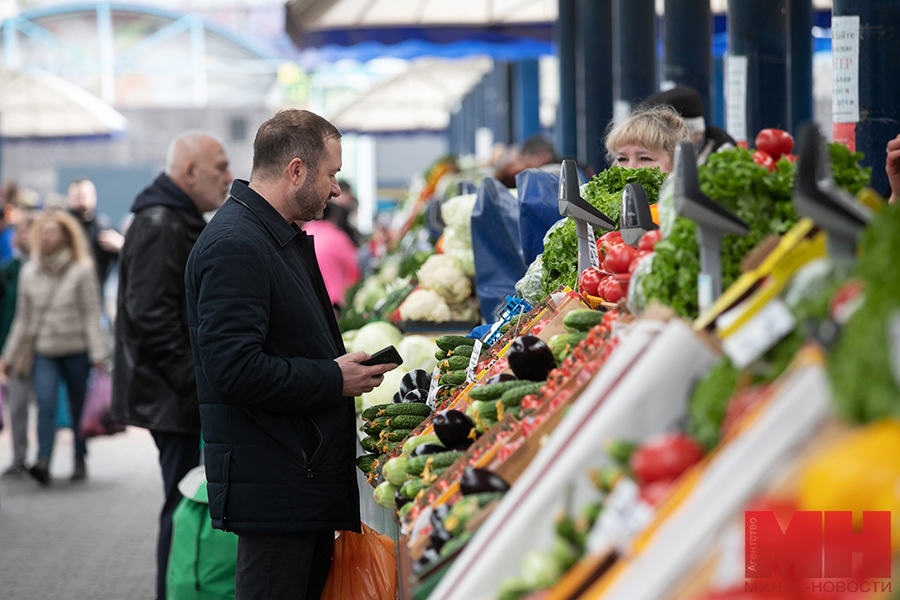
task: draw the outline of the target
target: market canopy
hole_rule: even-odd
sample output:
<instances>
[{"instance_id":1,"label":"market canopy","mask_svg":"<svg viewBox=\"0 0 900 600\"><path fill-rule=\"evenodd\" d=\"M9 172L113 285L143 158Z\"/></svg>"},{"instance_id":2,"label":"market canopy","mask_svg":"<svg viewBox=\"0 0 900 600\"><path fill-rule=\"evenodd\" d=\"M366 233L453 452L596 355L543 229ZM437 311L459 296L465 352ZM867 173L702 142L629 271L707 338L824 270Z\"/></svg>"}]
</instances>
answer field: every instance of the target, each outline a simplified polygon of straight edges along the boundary
<instances>
[{"instance_id":1,"label":"market canopy","mask_svg":"<svg viewBox=\"0 0 900 600\"><path fill-rule=\"evenodd\" d=\"M375 85L368 90L354 97L326 116L343 132L376 133L424 131L443 131L448 127L451 111L492 67L491 59L484 57L462 60L421 59L411 62L407 70Z\"/></svg>"},{"instance_id":2,"label":"market canopy","mask_svg":"<svg viewBox=\"0 0 900 600\"><path fill-rule=\"evenodd\" d=\"M47 138L105 136L126 131L127 123L126 118L109 105L80 87L50 73L34 70L26 72L0 69L0 138Z\"/></svg>"}]
</instances>

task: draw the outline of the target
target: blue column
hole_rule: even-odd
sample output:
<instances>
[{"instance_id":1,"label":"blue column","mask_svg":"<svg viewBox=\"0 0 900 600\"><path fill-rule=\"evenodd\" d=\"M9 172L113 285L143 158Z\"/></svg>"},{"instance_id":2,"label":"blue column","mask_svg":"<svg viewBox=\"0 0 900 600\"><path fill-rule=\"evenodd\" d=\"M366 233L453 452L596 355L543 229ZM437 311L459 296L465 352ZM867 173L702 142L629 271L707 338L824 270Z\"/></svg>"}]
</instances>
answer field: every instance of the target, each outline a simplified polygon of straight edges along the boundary
<instances>
[{"instance_id":1,"label":"blue column","mask_svg":"<svg viewBox=\"0 0 900 600\"><path fill-rule=\"evenodd\" d=\"M604 141L605 130L613 115L612 36L612 0L577 0L578 30L578 44L576 48L576 59L578 151L577 155L579 162L597 172L606 168Z\"/></svg>"},{"instance_id":2,"label":"blue column","mask_svg":"<svg viewBox=\"0 0 900 600\"><path fill-rule=\"evenodd\" d=\"M559 63L560 79L560 95L559 106L556 124L556 144L561 156L574 158L577 154L576 50L577 25L576 14L576 0L558 0L558 18L555 31Z\"/></svg>"},{"instance_id":3,"label":"blue column","mask_svg":"<svg viewBox=\"0 0 900 600\"><path fill-rule=\"evenodd\" d=\"M703 104L704 114L708 122L712 121L713 112L710 92L712 60L711 50L712 22L709 0L665 0L665 18L664 22L665 54L664 77L665 82L692 87L700 94Z\"/></svg>"},{"instance_id":4,"label":"blue column","mask_svg":"<svg viewBox=\"0 0 900 600\"><path fill-rule=\"evenodd\" d=\"M839 108L834 115L834 140L844 140L866 155L862 164L872 167L872 187L882 194L889 186L884 169L887 142L900 134L900 4L895 0L833 0L832 19L833 50L836 63L835 76L835 100L848 100L858 95L858 114L854 121L842 115L848 114L847 107ZM859 33L858 40L848 38L838 39L842 19L846 21L848 17L858 17ZM845 62L839 64L838 60L847 60L854 46L858 46L858 71L856 87L851 81L838 81L838 77L847 77L852 71L852 65ZM844 93L839 94L837 87L844 87Z\"/></svg>"},{"instance_id":5,"label":"blue column","mask_svg":"<svg viewBox=\"0 0 900 600\"><path fill-rule=\"evenodd\" d=\"M757 133L764 128L787 129L790 124L788 105L788 72L787 65L788 11L787 0L730 0L728 15L729 57L747 57L746 104L746 135L751 144Z\"/></svg>"},{"instance_id":6,"label":"blue column","mask_svg":"<svg viewBox=\"0 0 900 600\"><path fill-rule=\"evenodd\" d=\"M812 0L788 0L790 8L789 45L790 74L789 95L790 121L790 130L796 137L800 124L811 121L813 117L813 81L812 58L812 41L813 13Z\"/></svg>"},{"instance_id":7,"label":"blue column","mask_svg":"<svg viewBox=\"0 0 900 600\"><path fill-rule=\"evenodd\" d=\"M613 20L616 26L613 31L614 75L615 101L627 103L629 108L657 91L656 55L657 43L655 0L613 0Z\"/></svg>"},{"instance_id":8,"label":"blue column","mask_svg":"<svg viewBox=\"0 0 900 600\"><path fill-rule=\"evenodd\" d=\"M515 142L520 144L529 137L541 132L539 113L540 105L538 60L524 60L512 65L513 83L512 89L513 99L514 130Z\"/></svg>"}]
</instances>

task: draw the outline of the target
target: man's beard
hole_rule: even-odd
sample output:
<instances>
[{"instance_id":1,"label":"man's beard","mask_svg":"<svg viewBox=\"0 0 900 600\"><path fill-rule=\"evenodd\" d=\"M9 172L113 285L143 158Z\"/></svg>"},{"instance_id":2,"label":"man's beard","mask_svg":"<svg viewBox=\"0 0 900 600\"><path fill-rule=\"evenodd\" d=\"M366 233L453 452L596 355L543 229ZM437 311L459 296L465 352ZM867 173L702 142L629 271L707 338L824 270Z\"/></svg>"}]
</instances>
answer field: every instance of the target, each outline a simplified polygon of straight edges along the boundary
<instances>
[{"instance_id":1,"label":"man's beard","mask_svg":"<svg viewBox=\"0 0 900 600\"><path fill-rule=\"evenodd\" d=\"M308 174L306 179L301 187L294 195L294 202L298 209L301 215L300 220L306 221L319 220L323 219L325 202L317 197L314 180L316 174Z\"/></svg>"}]
</instances>

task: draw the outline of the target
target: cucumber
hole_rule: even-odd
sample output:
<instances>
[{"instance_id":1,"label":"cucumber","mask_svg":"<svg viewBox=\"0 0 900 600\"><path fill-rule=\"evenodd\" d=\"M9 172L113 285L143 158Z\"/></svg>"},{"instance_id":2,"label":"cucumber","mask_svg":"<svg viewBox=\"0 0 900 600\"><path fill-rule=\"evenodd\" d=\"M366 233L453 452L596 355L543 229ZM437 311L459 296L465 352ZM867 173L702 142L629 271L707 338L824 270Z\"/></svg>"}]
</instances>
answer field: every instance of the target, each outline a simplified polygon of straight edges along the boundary
<instances>
[{"instance_id":1,"label":"cucumber","mask_svg":"<svg viewBox=\"0 0 900 600\"><path fill-rule=\"evenodd\" d=\"M464 547L470 540L474 536L475 532L467 532L463 531L458 537L453 537L442 546L439 553L442 559L451 555L458 550Z\"/></svg>"},{"instance_id":2,"label":"cucumber","mask_svg":"<svg viewBox=\"0 0 900 600\"><path fill-rule=\"evenodd\" d=\"M442 468L448 467L464 454L463 452L453 451L449 451L440 453L418 456L413 458L407 463L406 472L413 475L421 475L421 474L429 460L431 461L432 470Z\"/></svg>"},{"instance_id":3,"label":"cucumber","mask_svg":"<svg viewBox=\"0 0 900 600\"><path fill-rule=\"evenodd\" d=\"M366 473L370 472L373 468L379 456L375 454L367 454L361 456L356 459L356 464L360 470Z\"/></svg>"},{"instance_id":4,"label":"cucumber","mask_svg":"<svg viewBox=\"0 0 900 600\"><path fill-rule=\"evenodd\" d=\"M578 309L570 312L564 317L563 324L567 331L571 333L582 332L586 332L595 326L601 324L605 313L600 311L596 311L591 309Z\"/></svg>"},{"instance_id":5,"label":"cucumber","mask_svg":"<svg viewBox=\"0 0 900 600\"><path fill-rule=\"evenodd\" d=\"M467 359L470 358L472 353L474 349L474 345L461 345L455 347L447 356L465 356Z\"/></svg>"},{"instance_id":6,"label":"cucumber","mask_svg":"<svg viewBox=\"0 0 900 600\"><path fill-rule=\"evenodd\" d=\"M473 404L474 410L478 412L479 418L483 421L497 421L498 413L497 400L492 400L488 401L477 401Z\"/></svg>"},{"instance_id":7,"label":"cucumber","mask_svg":"<svg viewBox=\"0 0 900 600\"><path fill-rule=\"evenodd\" d=\"M385 439L377 442L375 446L378 451L382 452L382 456L385 456L385 460L393 453L395 449L401 445L401 441L390 441ZM380 461L382 464L384 461Z\"/></svg>"},{"instance_id":8,"label":"cucumber","mask_svg":"<svg viewBox=\"0 0 900 600\"><path fill-rule=\"evenodd\" d=\"M385 433L384 431L380 434L384 436L383 439L389 442L394 442L401 441L408 437L412 430L410 429L392 429Z\"/></svg>"},{"instance_id":9,"label":"cucumber","mask_svg":"<svg viewBox=\"0 0 900 600\"><path fill-rule=\"evenodd\" d=\"M526 385L516 387L504 393L501 398L504 407L517 407L521 405L521 401L526 395L536 393L540 390L544 383L542 382L534 382Z\"/></svg>"},{"instance_id":10,"label":"cucumber","mask_svg":"<svg viewBox=\"0 0 900 600\"><path fill-rule=\"evenodd\" d=\"M467 368L470 361L470 357L461 355L456 355L455 353L439 363L442 371L448 370L451 371L464 370Z\"/></svg>"},{"instance_id":11,"label":"cucumber","mask_svg":"<svg viewBox=\"0 0 900 600\"><path fill-rule=\"evenodd\" d=\"M505 392L515 388L533 383L527 380L510 380L473 388L468 393L469 397L474 400L480 400L485 401L499 399Z\"/></svg>"},{"instance_id":12,"label":"cucumber","mask_svg":"<svg viewBox=\"0 0 900 600\"><path fill-rule=\"evenodd\" d=\"M438 361L442 360L448 356L448 352L445 350L437 350L439 351L435 352L435 357Z\"/></svg>"},{"instance_id":13,"label":"cucumber","mask_svg":"<svg viewBox=\"0 0 900 600\"><path fill-rule=\"evenodd\" d=\"M475 339L462 336L450 335L447 335L437 338L436 343L439 348L446 351L449 351L460 345L468 345L473 346L476 340Z\"/></svg>"},{"instance_id":14,"label":"cucumber","mask_svg":"<svg viewBox=\"0 0 900 600\"><path fill-rule=\"evenodd\" d=\"M586 338L586 333L567 333L565 334L559 334L551 338L548 344L557 363L562 363L566 356L573 351L580 342Z\"/></svg>"},{"instance_id":15,"label":"cucumber","mask_svg":"<svg viewBox=\"0 0 900 600\"><path fill-rule=\"evenodd\" d=\"M364 433L370 436L375 436L387 426L387 422L390 417L386 416L381 416L376 419L370 424L362 429Z\"/></svg>"},{"instance_id":16,"label":"cucumber","mask_svg":"<svg viewBox=\"0 0 900 600\"><path fill-rule=\"evenodd\" d=\"M431 410L425 403L414 402L416 403L403 403L387 405L385 409L385 415L389 417L394 417L402 415L416 415L425 417L431 415Z\"/></svg>"},{"instance_id":17,"label":"cucumber","mask_svg":"<svg viewBox=\"0 0 900 600\"><path fill-rule=\"evenodd\" d=\"M449 372L442 376L440 382L443 385L459 385L465 382L466 378L466 372L463 368L462 370L458 370Z\"/></svg>"},{"instance_id":18,"label":"cucumber","mask_svg":"<svg viewBox=\"0 0 900 600\"><path fill-rule=\"evenodd\" d=\"M420 445L428 443L431 443L443 446L438 437L432 433L428 435L420 435L409 438L403 443L403 452L407 455L411 454L414 449Z\"/></svg>"},{"instance_id":19,"label":"cucumber","mask_svg":"<svg viewBox=\"0 0 900 600\"><path fill-rule=\"evenodd\" d=\"M491 502L502 498L504 494L503 492L478 492L480 493L470 494L464 497L467 499L472 497L480 508Z\"/></svg>"},{"instance_id":20,"label":"cucumber","mask_svg":"<svg viewBox=\"0 0 900 600\"><path fill-rule=\"evenodd\" d=\"M427 488L428 486L421 478L417 477L406 481L400 488L401 494L410 499L414 499L420 491Z\"/></svg>"},{"instance_id":21,"label":"cucumber","mask_svg":"<svg viewBox=\"0 0 900 600\"><path fill-rule=\"evenodd\" d=\"M389 420L392 428L397 429L407 429L411 430L416 428L427 417L416 415L400 415Z\"/></svg>"},{"instance_id":22,"label":"cucumber","mask_svg":"<svg viewBox=\"0 0 900 600\"><path fill-rule=\"evenodd\" d=\"M366 452L375 452L375 444L380 439L375 436L368 436L359 442L361 446Z\"/></svg>"},{"instance_id":23,"label":"cucumber","mask_svg":"<svg viewBox=\"0 0 900 600\"><path fill-rule=\"evenodd\" d=\"M374 405L364 410L361 414L362 418L369 421L372 421L376 419L380 411L391 405L387 404L380 404L378 405Z\"/></svg>"}]
</instances>

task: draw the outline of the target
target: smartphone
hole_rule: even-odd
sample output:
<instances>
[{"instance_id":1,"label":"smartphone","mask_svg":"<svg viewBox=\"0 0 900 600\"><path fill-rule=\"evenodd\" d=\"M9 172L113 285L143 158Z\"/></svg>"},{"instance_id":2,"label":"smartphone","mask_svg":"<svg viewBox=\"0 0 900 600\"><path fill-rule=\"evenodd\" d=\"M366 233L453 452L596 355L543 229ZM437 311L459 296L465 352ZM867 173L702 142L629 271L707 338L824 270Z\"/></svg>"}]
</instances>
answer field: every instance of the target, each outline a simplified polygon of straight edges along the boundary
<instances>
[{"instance_id":1,"label":"smartphone","mask_svg":"<svg viewBox=\"0 0 900 600\"><path fill-rule=\"evenodd\" d=\"M368 360L358 363L365 366L370 366L393 363L394 364L401 365L404 361L394 346L388 346L371 355Z\"/></svg>"}]
</instances>

